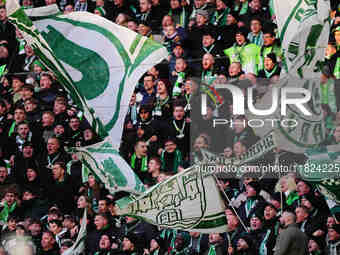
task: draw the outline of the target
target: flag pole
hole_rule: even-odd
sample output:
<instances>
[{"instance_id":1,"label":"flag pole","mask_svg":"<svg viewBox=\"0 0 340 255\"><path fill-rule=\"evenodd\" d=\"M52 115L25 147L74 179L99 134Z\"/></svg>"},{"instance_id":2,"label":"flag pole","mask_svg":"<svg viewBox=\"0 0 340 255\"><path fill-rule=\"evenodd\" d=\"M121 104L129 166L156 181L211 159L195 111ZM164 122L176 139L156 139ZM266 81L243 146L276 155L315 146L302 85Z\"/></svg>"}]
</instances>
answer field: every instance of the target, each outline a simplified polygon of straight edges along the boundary
<instances>
[{"instance_id":1,"label":"flag pole","mask_svg":"<svg viewBox=\"0 0 340 255\"><path fill-rule=\"evenodd\" d=\"M233 205L232 205L230 200L228 196L223 189L220 189L227 200L229 205L230 205L233 210L235 214L239 220L242 226L246 231L246 232L250 232L249 231L240 217L237 212ZM213 173L212 175L214 176L216 183L217 185L218 181L218 180L215 174Z\"/></svg>"}]
</instances>

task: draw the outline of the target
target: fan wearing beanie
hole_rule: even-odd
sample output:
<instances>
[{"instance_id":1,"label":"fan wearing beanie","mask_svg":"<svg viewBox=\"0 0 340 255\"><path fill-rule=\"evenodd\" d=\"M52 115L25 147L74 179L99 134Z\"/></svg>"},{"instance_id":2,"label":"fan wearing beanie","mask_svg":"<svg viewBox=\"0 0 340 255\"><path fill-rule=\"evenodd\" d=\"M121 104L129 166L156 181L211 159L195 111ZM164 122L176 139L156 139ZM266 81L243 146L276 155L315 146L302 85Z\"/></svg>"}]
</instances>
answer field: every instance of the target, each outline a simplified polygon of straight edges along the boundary
<instances>
[{"instance_id":1,"label":"fan wearing beanie","mask_svg":"<svg viewBox=\"0 0 340 255\"><path fill-rule=\"evenodd\" d=\"M238 210L238 213L243 222L248 226L249 226L250 218L255 212L263 212L266 203L263 197L259 195L261 190L260 182L256 181L250 181L246 186L246 195L247 199L240 206Z\"/></svg>"}]
</instances>

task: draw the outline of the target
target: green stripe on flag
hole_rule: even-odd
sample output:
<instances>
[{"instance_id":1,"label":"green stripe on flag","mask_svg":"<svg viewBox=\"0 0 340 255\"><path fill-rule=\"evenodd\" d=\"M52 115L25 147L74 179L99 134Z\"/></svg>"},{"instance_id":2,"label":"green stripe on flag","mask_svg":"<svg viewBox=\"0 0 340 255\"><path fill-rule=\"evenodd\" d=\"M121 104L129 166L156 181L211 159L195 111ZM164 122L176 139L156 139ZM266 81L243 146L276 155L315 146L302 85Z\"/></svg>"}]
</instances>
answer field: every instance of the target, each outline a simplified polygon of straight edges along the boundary
<instances>
[{"instance_id":1,"label":"green stripe on flag","mask_svg":"<svg viewBox=\"0 0 340 255\"><path fill-rule=\"evenodd\" d=\"M134 52L137 46L142 38L143 37L139 34L137 34L135 39L131 45L129 50L131 54L134 54Z\"/></svg>"},{"instance_id":2,"label":"green stripe on flag","mask_svg":"<svg viewBox=\"0 0 340 255\"><path fill-rule=\"evenodd\" d=\"M280 37L281 42L283 42L286 31L290 22L293 18L294 17L297 10L303 2L303 0L299 0L299 1L296 5L291 12L284 25L281 32Z\"/></svg>"}]
</instances>

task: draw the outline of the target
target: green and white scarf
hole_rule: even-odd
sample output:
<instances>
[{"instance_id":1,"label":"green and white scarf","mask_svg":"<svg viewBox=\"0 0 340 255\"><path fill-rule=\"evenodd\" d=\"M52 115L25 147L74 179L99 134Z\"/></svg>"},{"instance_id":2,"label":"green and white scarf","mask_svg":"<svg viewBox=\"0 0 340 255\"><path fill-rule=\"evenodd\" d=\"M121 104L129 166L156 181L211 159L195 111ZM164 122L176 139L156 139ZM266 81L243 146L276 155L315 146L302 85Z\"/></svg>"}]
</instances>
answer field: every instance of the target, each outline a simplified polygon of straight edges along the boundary
<instances>
[{"instance_id":1,"label":"green and white scarf","mask_svg":"<svg viewBox=\"0 0 340 255\"><path fill-rule=\"evenodd\" d=\"M148 158L147 156L143 156L142 159L141 169L139 169L143 172L146 172L148 170L147 161L148 163ZM131 163L130 161L132 169L136 170L135 167L136 163L136 159L137 157L135 153L134 153L131 158Z\"/></svg>"}]
</instances>

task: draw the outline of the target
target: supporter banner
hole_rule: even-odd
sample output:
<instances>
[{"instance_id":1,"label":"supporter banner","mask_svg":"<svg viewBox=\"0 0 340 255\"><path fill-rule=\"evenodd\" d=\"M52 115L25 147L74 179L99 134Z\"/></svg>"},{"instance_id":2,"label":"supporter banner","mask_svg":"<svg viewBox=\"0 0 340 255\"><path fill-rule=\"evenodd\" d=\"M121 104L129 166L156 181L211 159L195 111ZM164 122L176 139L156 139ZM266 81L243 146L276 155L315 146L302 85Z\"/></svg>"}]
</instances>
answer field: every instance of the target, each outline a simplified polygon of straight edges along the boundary
<instances>
[{"instance_id":1,"label":"supporter banner","mask_svg":"<svg viewBox=\"0 0 340 255\"><path fill-rule=\"evenodd\" d=\"M64 255L79 255L84 253L85 251L85 241L87 233L86 229L87 225L87 209L85 208L83 216L81 222L81 226L76 240L74 244L68 249L62 254Z\"/></svg>"},{"instance_id":2,"label":"supporter banner","mask_svg":"<svg viewBox=\"0 0 340 255\"><path fill-rule=\"evenodd\" d=\"M320 63L324 58L329 36L329 21L330 1L324 0L317 1L313 0L289 0L285 1L279 0L274 0L274 7L278 26L284 61L283 70L292 76L296 76L302 78L320 78Z\"/></svg>"},{"instance_id":3,"label":"supporter banner","mask_svg":"<svg viewBox=\"0 0 340 255\"><path fill-rule=\"evenodd\" d=\"M9 19L22 33L26 41L30 44L45 66L56 74L59 82L65 86L74 101L83 112L86 118L91 123L93 128L103 137L109 135L115 147L119 147L123 128L123 123L128 110L129 100L140 77L150 68L162 60L168 55L167 51L161 44L140 35L126 28L113 23L102 17L86 12L75 12L64 15L56 15L58 10L56 5L32 9L27 12L34 20L33 24L16 0L8 0L6 6Z\"/></svg>"},{"instance_id":4,"label":"supporter banner","mask_svg":"<svg viewBox=\"0 0 340 255\"><path fill-rule=\"evenodd\" d=\"M195 165L190 168L185 170L154 186L147 191L135 201L131 203L126 207L122 209L117 208L118 215L128 215L140 218L150 223L161 227L206 233L220 232L219 233L227 232L227 224L224 212L225 208L220 193L213 176L202 171L199 165Z\"/></svg>"},{"instance_id":5,"label":"supporter banner","mask_svg":"<svg viewBox=\"0 0 340 255\"><path fill-rule=\"evenodd\" d=\"M135 194L139 194L145 190L144 186L138 177L124 159L120 156L118 151L113 147L111 143L106 140L102 142L92 145L84 147L77 147L72 149L88 170L98 177L100 181L104 183L106 189L108 189L110 193L114 193L118 191L124 191L131 192Z\"/></svg>"},{"instance_id":6,"label":"supporter banner","mask_svg":"<svg viewBox=\"0 0 340 255\"><path fill-rule=\"evenodd\" d=\"M276 148L275 135L275 131L271 132L249 148L246 153L242 154L239 158L238 164L242 165L246 163L257 159L261 157L265 154Z\"/></svg>"}]
</instances>

